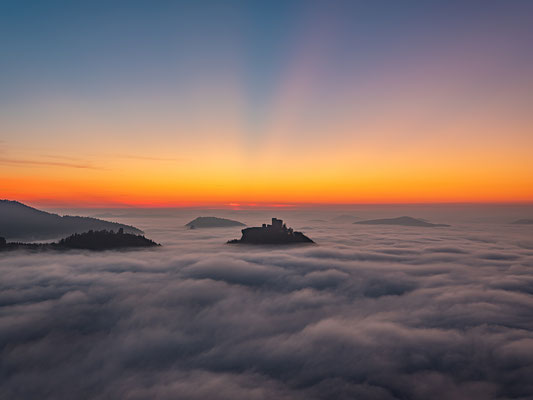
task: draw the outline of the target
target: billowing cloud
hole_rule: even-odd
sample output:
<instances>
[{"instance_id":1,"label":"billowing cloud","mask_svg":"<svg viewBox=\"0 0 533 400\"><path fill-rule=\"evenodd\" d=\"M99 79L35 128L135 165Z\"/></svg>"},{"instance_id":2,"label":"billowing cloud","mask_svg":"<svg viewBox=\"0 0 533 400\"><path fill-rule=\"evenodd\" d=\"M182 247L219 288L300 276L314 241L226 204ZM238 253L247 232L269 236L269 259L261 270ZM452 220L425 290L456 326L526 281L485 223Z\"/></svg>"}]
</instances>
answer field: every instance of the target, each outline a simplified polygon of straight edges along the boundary
<instances>
[{"instance_id":1,"label":"billowing cloud","mask_svg":"<svg viewBox=\"0 0 533 400\"><path fill-rule=\"evenodd\" d=\"M305 232L319 243L318 247L259 248L224 245L226 239L238 236L238 228L201 232L184 230L181 223L154 219L139 227L166 245L156 250L131 252L3 253L0 264L0 398L189 399L523 399L533 397L533 255L527 227L499 227L495 230L461 226L439 229L323 226L323 221Z\"/></svg>"}]
</instances>

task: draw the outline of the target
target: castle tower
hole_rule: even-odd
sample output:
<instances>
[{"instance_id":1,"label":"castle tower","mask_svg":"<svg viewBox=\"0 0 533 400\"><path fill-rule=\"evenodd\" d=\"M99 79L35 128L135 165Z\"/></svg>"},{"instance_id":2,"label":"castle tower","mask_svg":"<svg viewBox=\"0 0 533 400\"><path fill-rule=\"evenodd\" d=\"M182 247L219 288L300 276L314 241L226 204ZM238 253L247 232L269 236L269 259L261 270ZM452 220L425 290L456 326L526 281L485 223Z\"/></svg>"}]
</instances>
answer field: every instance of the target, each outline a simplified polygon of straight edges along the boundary
<instances>
[{"instance_id":1,"label":"castle tower","mask_svg":"<svg viewBox=\"0 0 533 400\"><path fill-rule=\"evenodd\" d=\"M273 218L272 219L272 227L277 229L281 229L282 227L283 221L281 219Z\"/></svg>"}]
</instances>

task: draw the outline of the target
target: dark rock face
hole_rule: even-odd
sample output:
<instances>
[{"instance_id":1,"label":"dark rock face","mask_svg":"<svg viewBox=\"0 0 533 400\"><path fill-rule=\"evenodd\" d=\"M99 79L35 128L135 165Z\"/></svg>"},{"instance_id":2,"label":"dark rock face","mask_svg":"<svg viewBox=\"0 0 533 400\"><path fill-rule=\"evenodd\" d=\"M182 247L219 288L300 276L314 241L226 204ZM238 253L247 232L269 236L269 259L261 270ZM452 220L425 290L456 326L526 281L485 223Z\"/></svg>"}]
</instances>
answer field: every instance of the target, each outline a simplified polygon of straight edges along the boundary
<instances>
[{"instance_id":1,"label":"dark rock face","mask_svg":"<svg viewBox=\"0 0 533 400\"><path fill-rule=\"evenodd\" d=\"M254 227L243 229L241 239L235 239L227 242L231 244L286 244L309 243L313 243L315 242L300 232L296 232L291 228L287 228L281 219L272 218L272 224L270 225L265 224L261 227Z\"/></svg>"},{"instance_id":2,"label":"dark rock face","mask_svg":"<svg viewBox=\"0 0 533 400\"><path fill-rule=\"evenodd\" d=\"M25 205L16 201L0 200L0 235L11 240L32 240L53 239L73 234L77 232L86 232L90 230L117 230L121 228L126 232L141 234L143 232L135 227L89 217L69 216L62 216L55 214L42 211Z\"/></svg>"},{"instance_id":3,"label":"dark rock face","mask_svg":"<svg viewBox=\"0 0 533 400\"><path fill-rule=\"evenodd\" d=\"M117 233L105 230L99 231L91 231L80 234L74 234L57 242L49 243L25 243L15 242L7 243L4 238L0 238L0 251L11 250L56 250L60 251L72 249L99 250L106 250L149 247L160 246L160 245L151 240L139 235L125 233L121 228Z\"/></svg>"},{"instance_id":4,"label":"dark rock face","mask_svg":"<svg viewBox=\"0 0 533 400\"><path fill-rule=\"evenodd\" d=\"M200 228L208 228L225 227L242 226L246 226L241 222L223 218L213 217L198 217L185 225L191 229Z\"/></svg>"},{"instance_id":5,"label":"dark rock face","mask_svg":"<svg viewBox=\"0 0 533 400\"><path fill-rule=\"evenodd\" d=\"M427 222L426 221L406 216L403 217L384 219L369 220L354 222L354 224L377 225L397 225L401 226L424 227L445 227L450 225L442 224L435 224Z\"/></svg>"}]
</instances>

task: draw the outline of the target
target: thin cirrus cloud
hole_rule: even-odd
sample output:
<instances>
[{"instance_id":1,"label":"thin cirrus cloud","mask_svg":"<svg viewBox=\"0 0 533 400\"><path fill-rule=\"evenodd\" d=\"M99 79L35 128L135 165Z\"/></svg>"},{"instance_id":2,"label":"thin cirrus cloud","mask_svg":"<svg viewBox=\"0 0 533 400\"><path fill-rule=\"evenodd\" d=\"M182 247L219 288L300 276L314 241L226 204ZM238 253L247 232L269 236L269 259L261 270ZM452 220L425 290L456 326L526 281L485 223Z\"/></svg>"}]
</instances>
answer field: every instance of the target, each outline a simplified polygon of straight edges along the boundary
<instances>
[{"instance_id":1,"label":"thin cirrus cloud","mask_svg":"<svg viewBox=\"0 0 533 400\"><path fill-rule=\"evenodd\" d=\"M0 164L9 166L32 167L41 167L45 166L52 167L68 168L85 169L100 170L104 168L96 166L88 163L84 163L61 161L38 160L36 159L31 160L25 159L0 158Z\"/></svg>"},{"instance_id":2,"label":"thin cirrus cloud","mask_svg":"<svg viewBox=\"0 0 533 400\"><path fill-rule=\"evenodd\" d=\"M153 156L135 155L130 155L121 154L117 155L117 157L125 159L142 160L146 161L173 162L178 162L185 161L185 158L162 157Z\"/></svg>"}]
</instances>

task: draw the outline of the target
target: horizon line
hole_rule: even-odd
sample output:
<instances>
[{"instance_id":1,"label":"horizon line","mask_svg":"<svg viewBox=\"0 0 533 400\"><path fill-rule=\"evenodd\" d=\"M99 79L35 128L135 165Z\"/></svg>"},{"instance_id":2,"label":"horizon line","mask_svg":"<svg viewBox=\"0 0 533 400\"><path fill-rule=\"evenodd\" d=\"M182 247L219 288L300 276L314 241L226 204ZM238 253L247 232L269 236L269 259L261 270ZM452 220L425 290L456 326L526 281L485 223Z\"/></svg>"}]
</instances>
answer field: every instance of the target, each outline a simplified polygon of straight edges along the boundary
<instances>
[{"instance_id":1,"label":"horizon line","mask_svg":"<svg viewBox=\"0 0 533 400\"><path fill-rule=\"evenodd\" d=\"M99 203L101 202L79 204L46 200L23 200L3 199L1 200L16 201L34 207L59 208L94 209L199 209L197 208L212 209L248 210L259 209L288 209L311 208L335 208L369 206L533 206L533 200L499 201L427 201L355 202L348 202L344 203L336 202L322 202L318 203L308 202L233 202L230 203L222 202L211 203L207 202L193 202L168 204L154 203L151 204L147 203L133 204L129 203Z\"/></svg>"}]
</instances>

